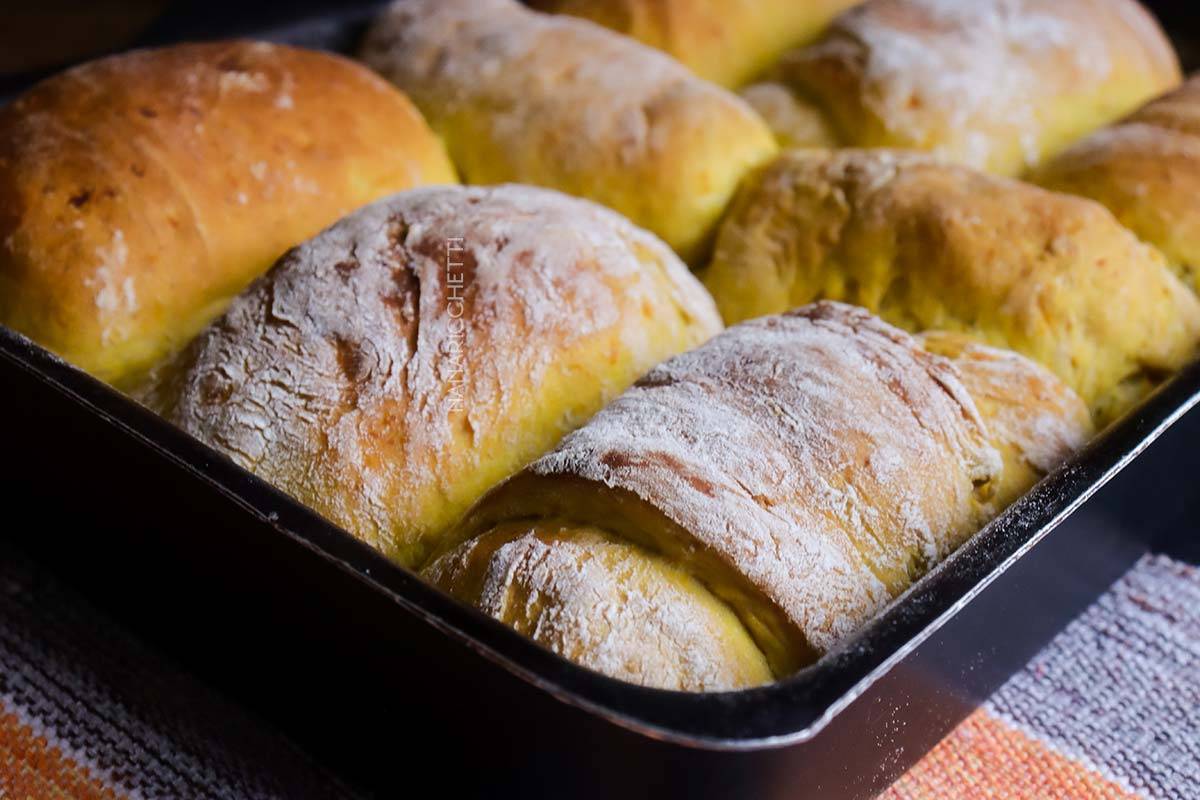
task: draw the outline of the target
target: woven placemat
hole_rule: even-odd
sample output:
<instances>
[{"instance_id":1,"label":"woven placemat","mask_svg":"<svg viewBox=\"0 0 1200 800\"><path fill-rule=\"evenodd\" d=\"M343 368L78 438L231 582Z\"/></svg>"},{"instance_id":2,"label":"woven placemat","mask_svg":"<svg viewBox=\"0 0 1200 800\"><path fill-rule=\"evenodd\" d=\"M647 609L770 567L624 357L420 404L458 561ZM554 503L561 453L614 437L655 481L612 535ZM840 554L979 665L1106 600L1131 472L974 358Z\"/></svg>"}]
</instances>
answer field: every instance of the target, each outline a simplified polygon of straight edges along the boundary
<instances>
[{"instance_id":1,"label":"woven placemat","mask_svg":"<svg viewBox=\"0 0 1200 800\"><path fill-rule=\"evenodd\" d=\"M278 734L165 662L19 554L0 543L0 798L26 800L117 798L350 798L353 793ZM1189 800L1200 798L1200 571L1164 557L1146 557L1001 690L884 795L889 800L1059 800L1147 798Z\"/></svg>"},{"instance_id":2,"label":"woven placemat","mask_svg":"<svg viewBox=\"0 0 1200 800\"><path fill-rule=\"evenodd\" d=\"M18 800L149 798L244 798L254 800L293 798L350 798L352 793L278 734L168 664L6 544L0 543L0 798Z\"/></svg>"},{"instance_id":3,"label":"woven placemat","mask_svg":"<svg viewBox=\"0 0 1200 800\"><path fill-rule=\"evenodd\" d=\"M1200 570L1159 555L1144 558L982 707L883 796L889 800L929 800L1143 798L1182 800L1200 799Z\"/></svg>"}]
</instances>

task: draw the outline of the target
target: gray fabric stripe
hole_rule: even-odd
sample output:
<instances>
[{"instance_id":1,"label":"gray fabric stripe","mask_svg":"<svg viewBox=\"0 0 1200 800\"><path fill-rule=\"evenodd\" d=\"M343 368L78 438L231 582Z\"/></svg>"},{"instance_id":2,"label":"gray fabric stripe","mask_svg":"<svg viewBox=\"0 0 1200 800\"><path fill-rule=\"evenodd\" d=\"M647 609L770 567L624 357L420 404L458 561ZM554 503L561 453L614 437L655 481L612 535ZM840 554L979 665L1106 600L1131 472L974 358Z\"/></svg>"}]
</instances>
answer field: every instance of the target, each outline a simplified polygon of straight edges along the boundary
<instances>
[{"instance_id":1,"label":"gray fabric stripe","mask_svg":"<svg viewBox=\"0 0 1200 800\"><path fill-rule=\"evenodd\" d=\"M1161 800L1195 800L1200 797L1200 570L1161 556L1147 556L989 701L990 710L1048 742L1067 755L1077 756L1139 793Z\"/></svg>"},{"instance_id":2,"label":"gray fabric stripe","mask_svg":"<svg viewBox=\"0 0 1200 800\"><path fill-rule=\"evenodd\" d=\"M175 670L81 600L39 572L32 562L0 541L0 703L43 727L72 755L131 796L151 799L245 798L249 800L275 800L279 798L350 798L350 792L268 728Z\"/></svg>"}]
</instances>

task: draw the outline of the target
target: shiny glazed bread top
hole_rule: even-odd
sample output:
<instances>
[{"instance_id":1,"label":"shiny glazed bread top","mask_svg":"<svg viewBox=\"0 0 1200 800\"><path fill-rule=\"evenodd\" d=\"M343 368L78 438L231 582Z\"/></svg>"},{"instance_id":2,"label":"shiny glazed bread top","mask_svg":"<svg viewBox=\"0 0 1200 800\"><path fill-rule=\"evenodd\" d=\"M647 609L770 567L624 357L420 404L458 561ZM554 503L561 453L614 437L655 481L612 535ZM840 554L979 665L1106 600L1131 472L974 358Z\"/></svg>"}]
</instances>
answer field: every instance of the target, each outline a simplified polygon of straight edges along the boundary
<instances>
[{"instance_id":1,"label":"shiny glazed bread top","mask_svg":"<svg viewBox=\"0 0 1200 800\"><path fill-rule=\"evenodd\" d=\"M40 83L0 111L0 321L105 380L126 384L195 335L283 252L363 204L404 188L456 180L443 148L409 100L363 66L335 55L264 43L233 41L136 51L84 64Z\"/></svg>"}]
</instances>

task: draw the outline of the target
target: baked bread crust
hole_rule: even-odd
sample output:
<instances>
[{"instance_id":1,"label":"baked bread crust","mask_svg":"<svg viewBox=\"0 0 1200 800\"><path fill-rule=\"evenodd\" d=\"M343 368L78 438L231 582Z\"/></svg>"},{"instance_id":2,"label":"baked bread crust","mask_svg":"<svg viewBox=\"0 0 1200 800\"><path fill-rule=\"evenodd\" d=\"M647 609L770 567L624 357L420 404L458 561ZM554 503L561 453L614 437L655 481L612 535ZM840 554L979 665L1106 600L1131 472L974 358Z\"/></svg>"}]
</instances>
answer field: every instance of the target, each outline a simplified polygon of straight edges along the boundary
<instances>
[{"instance_id":1,"label":"baked bread crust","mask_svg":"<svg viewBox=\"0 0 1200 800\"><path fill-rule=\"evenodd\" d=\"M1180 277L1194 289L1200 291L1200 107L1200 76L1194 76L1178 89L1146 105L1118 124L1101 130L1073 146L1035 172L1030 180L1052 189L1088 197L1106 205L1125 226L1162 251Z\"/></svg>"},{"instance_id":2,"label":"baked bread crust","mask_svg":"<svg viewBox=\"0 0 1200 800\"><path fill-rule=\"evenodd\" d=\"M912 338L858 308L825 302L733 327L707 344L660 365L551 452L485 496L446 544L466 540L431 563L425 578L571 660L627 681L694 692L738 688L765 682L759 658L780 678L836 647L1000 509L1072 453L1092 430L1083 402L1053 374L1025 358L940 331Z\"/></svg>"},{"instance_id":3,"label":"baked bread crust","mask_svg":"<svg viewBox=\"0 0 1200 800\"><path fill-rule=\"evenodd\" d=\"M992 444L1001 455L1004 466L1000 479L993 482L993 503L1001 509L1016 500L1039 480L1085 444L1094 432L1089 411L1078 395L1046 368L1012 351L986 346L963 334L943 331L928 331L917 337L926 350L945 357L951 361L987 426Z\"/></svg>"},{"instance_id":4,"label":"baked bread crust","mask_svg":"<svg viewBox=\"0 0 1200 800\"><path fill-rule=\"evenodd\" d=\"M981 417L951 363L924 350L918 341L856 307L823 302L782 315L754 320L732 328L706 345L662 363L549 453L483 499L449 541L471 538L504 522L532 519L559 520L602 527L685 568L734 609L778 676L790 673L840 642L976 529L993 513L990 484L1001 476L1002 463Z\"/></svg>"},{"instance_id":5,"label":"baked bread crust","mask_svg":"<svg viewBox=\"0 0 1200 800\"><path fill-rule=\"evenodd\" d=\"M721 329L709 295L663 243L604 208L547 190L504 185L494 188L429 187L400 194L363 208L289 253L179 355L155 371L136 395L170 420L407 566L420 565L442 534L485 490L545 451L661 359L700 343Z\"/></svg>"},{"instance_id":6,"label":"baked bread crust","mask_svg":"<svg viewBox=\"0 0 1200 800\"><path fill-rule=\"evenodd\" d=\"M543 11L581 17L628 36L671 55L701 77L728 88L737 88L767 70L790 48L805 44L814 38L842 11L857 4L859 0L533 0L528 4Z\"/></svg>"},{"instance_id":7,"label":"baked bread crust","mask_svg":"<svg viewBox=\"0 0 1200 800\"><path fill-rule=\"evenodd\" d=\"M784 56L770 78L788 89L793 107L756 88L745 94L766 116L785 145L823 145L827 142L807 140L814 128L805 121L815 112L823 118L842 146L908 148L933 152L941 158L1001 174L1015 175L1180 82L1180 71L1174 51L1153 17L1135 0L979 0L970 3L941 0L870 0L840 16L818 41Z\"/></svg>"},{"instance_id":8,"label":"baked bread crust","mask_svg":"<svg viewBox=\"0 0 1200 800\"><path fill-rule=\"evenodd\" d=\"M596 671L637 684L677 690L704 691L731 690L770 682L772 674L763 655L733 611L687 571L656 554L602 530L549 520L502 524L431 564L424 577L461 601L475 607L561 655Z\"/></svg>"},{"instance_id":9,"label":"baked bread crust","mask_svg":"<svg viewBox=\"0 0 1200 800\"><path fill-rule=\"evenodd\" d=\"M1017 351L1050 368L1085 400L1100 422L1127 408L1160 375L1189 361L1200 338L1200 303L1170 270L1161 254L1139 241L1097 203L937 161L927 155L883 150L845 150L833 152L790 151L747 181L722 224L713 261L703 276L728 324L825 298L859 304L911 332L936 329L971 333L984 343Z\"/></svg>"},{"instance_id":10,"label":"baked bread crust","mask_svg":"<svg viewBox=\"0 0 1200 800\"><path fill-rule=\"evenodd\" d=\"M454 171L443 149L409 100L367 69L341 57L272 44L236 41L137 51L85 64L42 82L0 110L0 320L103 379L123 384L186 342L223 310L224 305L286 250L357 207L391 192L423 184L455 182Z\"/></svg>"},{"instance_id":11,"label":"baked bread crust","mask_svg":"<svg viewBox=\"0 0 1200 800\"><path fill-rule=\"evenodd\" d=\"M668 56L578 18L537 13L511 0L399 0L373 24L363 44L363 59L410 95L445 142L466 183L489 184L511 181L545 186L602 203L661 237L690 263L707 253L716 223L743 175L775 154L776 145L764 122L740 98L695 76Z\"/></svg>"}]
</instances>

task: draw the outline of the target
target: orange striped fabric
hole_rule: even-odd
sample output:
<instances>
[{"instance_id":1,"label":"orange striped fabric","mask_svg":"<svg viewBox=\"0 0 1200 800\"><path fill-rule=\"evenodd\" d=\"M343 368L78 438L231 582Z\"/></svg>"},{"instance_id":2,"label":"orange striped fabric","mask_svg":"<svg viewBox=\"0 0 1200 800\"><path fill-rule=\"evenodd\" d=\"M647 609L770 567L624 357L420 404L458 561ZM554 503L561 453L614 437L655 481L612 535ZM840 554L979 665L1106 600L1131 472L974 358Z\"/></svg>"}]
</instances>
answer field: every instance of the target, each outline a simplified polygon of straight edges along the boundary
<instances>
[{"instance_id":1,"label":"orange striped fabric","mask_svg":"<svg viewBox=\"0 0 1200 800\"><path fill-rule=\"evenodd\" d=\"M886 792L881 796L881 800L1075 800L1138 800L1138 795L1129 792L1078 762L1067 757L981 709L971 716Z\"/></svg>"},{"instance_id":2,"label":"orange striped fabric","mask_svg":"<svg viewBox=\"0 0 1200 800\"><path fill-rule=\"evenodd\" d=\"M983 709L973 714L882 796L880 800L1009 800L1046 799L1135 800L1139 797L992 716ZM0 798L7 800L123 800L127 796L93 775L87 767L61 752L57 745L22 722L14 713L0 713Z\"/></svg>"},{"instance_id":3,"label":"orange striped fabric","mask_svg":"<svg viewBox=\"0 0 1200 800\"><path fill-rule=\"evenodd\" d=\"M0 711L0 798L7 800L123 800L125 796L92 776L87 768L65 754L44 735L39 735L15 714Z\"/></svg>"},{"instance_id":4,"label":"orange striped fabric","mask_svg":"<svg viewBox=\"0 0 1200 800\"><path fill-rule=\"evenodd\" d=\"M358 795L279 734L178 670L86 603L0 537L0 800L182 800L226 798L276 800L298 797L347 800Z\"/></svg>"},{"instance_id":5,"label":"orange striped fabric","mask_svg":"<svg viewBox=\"0 0 1200 800\"><path fill-rule=\"evenodd\" d=\"M126 798L293 797L351 798L354 793L283 739L171 667L18 555L0 543L0 800L122 800ZM1144 559L881 797L891 800L1196 800L1200 793L1200 629L1200 569L1158 556Z\"/></svg>"}]
</instances>

